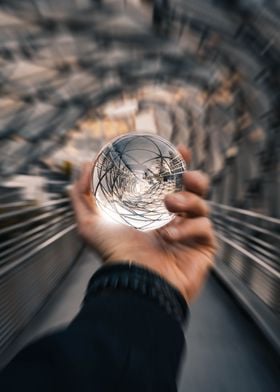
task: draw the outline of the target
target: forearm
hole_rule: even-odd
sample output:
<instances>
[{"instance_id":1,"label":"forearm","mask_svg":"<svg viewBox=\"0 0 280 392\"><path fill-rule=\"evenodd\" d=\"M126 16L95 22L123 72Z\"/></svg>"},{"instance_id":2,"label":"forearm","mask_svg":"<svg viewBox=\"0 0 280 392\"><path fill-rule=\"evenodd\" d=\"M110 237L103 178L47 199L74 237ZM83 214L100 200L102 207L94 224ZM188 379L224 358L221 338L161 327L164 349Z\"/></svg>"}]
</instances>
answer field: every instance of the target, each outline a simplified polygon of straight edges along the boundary
<instances>
[{"instance_id":1,"label":"forearm","mask_svg":"<svg viewBox=\"0 0 280 392\"><path fill-rule=\"evenodd\" d=\"M176 376L184 345L184 338L180 323L152 298L138 291L122 287L101 289L97 292L91 289L96 279L92 279L86 298L80 312L67 329L44 338L27 348L19 354L3 373L0 382L1 391L13 391L23 386L30 391L36 390L45 391L53 390L82 391L92 390L101 391L119 390L123 392L127 390L140 391L176 391ZM42 379L46 378L49 380L43 383Z\"/></svg>"}]
</instances>

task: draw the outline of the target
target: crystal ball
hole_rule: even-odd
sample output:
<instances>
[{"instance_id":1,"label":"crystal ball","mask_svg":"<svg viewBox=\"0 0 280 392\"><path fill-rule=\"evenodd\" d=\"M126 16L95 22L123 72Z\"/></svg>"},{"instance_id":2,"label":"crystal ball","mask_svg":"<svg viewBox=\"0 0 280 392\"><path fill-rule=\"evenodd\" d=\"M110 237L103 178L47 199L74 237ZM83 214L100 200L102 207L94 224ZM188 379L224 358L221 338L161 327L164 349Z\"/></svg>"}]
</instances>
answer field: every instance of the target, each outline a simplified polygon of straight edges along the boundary
<instances>
[{"instance_id":1,"label":"crystal ball","mask_svg":"<svg viewBox=\"0 0 280 392\"><path fill-rule=\"evenodd\" d=\"M185 162L174 146L168 141L158 135L146 133L130 133L116 138L104 147L99 153L95 162L92 174L92 189L98 207L103 214L112 221L128 225L141 231L156 229L170 222L174 215L167 210L164 203L164 199L167 194L182 190L182 174L186 169Z\"/></svg>"}]
</instances>

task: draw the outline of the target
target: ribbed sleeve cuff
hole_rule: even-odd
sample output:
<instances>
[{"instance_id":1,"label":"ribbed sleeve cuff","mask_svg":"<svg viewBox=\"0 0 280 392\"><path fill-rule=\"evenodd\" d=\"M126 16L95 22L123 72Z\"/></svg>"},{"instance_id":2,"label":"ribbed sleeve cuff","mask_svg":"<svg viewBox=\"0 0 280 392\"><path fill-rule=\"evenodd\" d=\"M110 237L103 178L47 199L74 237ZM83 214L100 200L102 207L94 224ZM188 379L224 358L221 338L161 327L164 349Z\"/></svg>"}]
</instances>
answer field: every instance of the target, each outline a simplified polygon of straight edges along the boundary
<instances>
[{"instance_id":1,"label":"ribbed sleeve cuff","mask_svg":"<svg viewBox=\"0 0 280 392\"><path fill-rule=\"evenodd\" d=\"M158 274L148 269L139 266L130 262L116 262L112 263L107 263L103 266L94 274L89 283L84 301L86 302L91 298L98 295L108 289L119 289L133 291L140 295L145 296L163 308L171 317L175 318L178 322L182 323L186 322L188 314L188 306L184 298L179 291Z\"/></svg>"}]
</instances>

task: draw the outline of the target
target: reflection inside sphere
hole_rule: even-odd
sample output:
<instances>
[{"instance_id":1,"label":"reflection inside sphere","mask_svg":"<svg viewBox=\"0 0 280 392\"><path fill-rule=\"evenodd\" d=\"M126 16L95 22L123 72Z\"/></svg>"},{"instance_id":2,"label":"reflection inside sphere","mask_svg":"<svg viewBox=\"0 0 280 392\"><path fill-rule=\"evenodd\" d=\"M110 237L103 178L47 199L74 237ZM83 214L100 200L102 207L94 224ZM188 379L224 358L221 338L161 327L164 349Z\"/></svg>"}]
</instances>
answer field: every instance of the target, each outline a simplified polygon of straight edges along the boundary
<instances>
[{"instance_id":1,"label":"reflection inside sphere","mask_svg":"<svg viewBox=\"0 0 280 392\"><path fill-rule=\"evenodd\" d=\"M147 230L159 228L169 222L174 215L167 210L164 204L165 195L182 189L182 174L186 168L184 161L173 145L163 138L153 134L131 133L115 139L101 150L95 163L92 180L93 191L98 206L105 215L115 222L126 224L140 230Z\"/></svg>"}]
</instances>

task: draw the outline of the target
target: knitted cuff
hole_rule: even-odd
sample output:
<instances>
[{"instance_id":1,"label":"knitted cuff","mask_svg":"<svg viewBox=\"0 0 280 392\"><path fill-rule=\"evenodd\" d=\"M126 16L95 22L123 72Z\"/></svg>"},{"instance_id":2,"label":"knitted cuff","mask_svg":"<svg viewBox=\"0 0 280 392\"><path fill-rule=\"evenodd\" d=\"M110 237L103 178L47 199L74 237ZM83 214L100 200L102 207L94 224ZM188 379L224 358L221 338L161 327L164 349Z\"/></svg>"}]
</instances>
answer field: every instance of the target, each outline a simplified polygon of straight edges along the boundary
<instances>
[{"instance_id":1,"label":"knitted cuff","mask_svg":"<svg viewBox=\"0 0 280 392\"><path fill-rule=\"evenodd\" d=\"M188 309L187 303L179 291L159 275L152 271L143 267L138 266L130 262L115 262L113 263L107 263L103 266L94 274L89 283L85 299L86 302L90 297L95 296L107 289L124 289L131 290L147 297L148 297L164 309L171 316L181 323L185 322L187 317Z\"/></svg>"}]
</instances>

